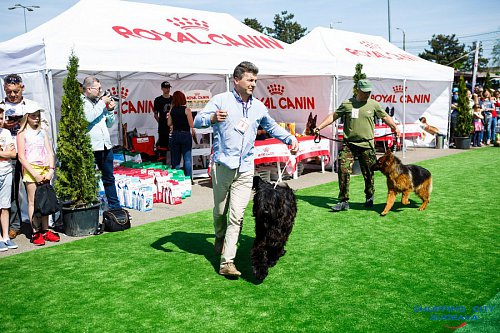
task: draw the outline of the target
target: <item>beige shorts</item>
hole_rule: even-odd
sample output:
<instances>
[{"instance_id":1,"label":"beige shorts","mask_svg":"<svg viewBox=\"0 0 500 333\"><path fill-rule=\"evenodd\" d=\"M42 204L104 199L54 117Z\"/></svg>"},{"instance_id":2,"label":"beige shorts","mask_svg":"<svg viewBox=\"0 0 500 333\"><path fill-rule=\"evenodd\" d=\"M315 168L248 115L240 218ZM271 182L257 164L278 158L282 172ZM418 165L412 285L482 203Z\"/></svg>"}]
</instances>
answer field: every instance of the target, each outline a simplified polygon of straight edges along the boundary
<instances>
[{"instance_id":1,"label":"beige shorts","mask_svg":"<svg viewBox=\"0 0 500 333\"><path fill-rule=\"evenodd\" d=\"M38 173L42 176L49 172L50 169L49 166L42 166L31 164L31 167ZM35 178L33 176L28 170L24 169L23 172L23 182L36 182Z\"/></svg>"}]
</instances>

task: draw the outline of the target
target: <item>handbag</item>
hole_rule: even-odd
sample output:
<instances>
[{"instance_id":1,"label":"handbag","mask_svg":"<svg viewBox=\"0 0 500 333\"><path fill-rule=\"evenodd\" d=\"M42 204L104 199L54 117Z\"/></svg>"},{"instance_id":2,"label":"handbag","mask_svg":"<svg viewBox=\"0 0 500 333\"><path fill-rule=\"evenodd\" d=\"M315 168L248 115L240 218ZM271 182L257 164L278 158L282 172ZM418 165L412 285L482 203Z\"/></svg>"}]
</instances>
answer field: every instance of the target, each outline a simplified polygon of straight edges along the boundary
<instances>
[{"instance_id":1,"label":"handbag","mask_svg":"<svg viewBox=\"0 0 500 333\"><path fill-rule=\"evenodd\" d=\"M47 216L55 213L61 210L61 205L58 199L55 191L53 187L48 183L44 183L44 184L37 186L34 197L34 208L33 215L38 218L43 216Z\"/></svg>"},{"instance_id":2,"label":"handbag","mask_svg":"<svg viewBox=\"0 0 500 333\"><path fill-rule=\"evenodd\" d=\"M122 231L131 228L131 218L129 213L126 209L120 208L118 209L110 210L103 212L103 220L104 230L109 232Z\"/></svg>"}]
</instances>

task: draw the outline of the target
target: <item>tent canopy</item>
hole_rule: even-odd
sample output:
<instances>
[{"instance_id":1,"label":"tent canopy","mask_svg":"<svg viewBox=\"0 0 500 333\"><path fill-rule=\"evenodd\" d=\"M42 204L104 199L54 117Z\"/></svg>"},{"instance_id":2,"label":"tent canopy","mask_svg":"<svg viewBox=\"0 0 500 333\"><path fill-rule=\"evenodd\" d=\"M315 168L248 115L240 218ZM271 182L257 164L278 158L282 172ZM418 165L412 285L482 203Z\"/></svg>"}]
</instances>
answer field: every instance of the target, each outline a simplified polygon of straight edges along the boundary
<instances>
[{"instance_id":1,"label":"tent canopy","mask_svg":"<svg viewBox=\"0 0 500 333\"><path fill-rule=\"evenodd\" d=\"M453 68L433 63L406 52L400 49L380 36L368 35L339 30L317 27L308 34L291 45L291 49L298 50L307 50L317 55L328 56L336 62L336 75L352 77L356 63L363 63L363 71L370 78L377 78L400 79L430 81L443 81L452 82L454 73Z\"/></svg>"},{"instance_id":2,"label":"tent canopy","mask_svg":"<svg viewBox=\"0 0 500 333\"><path fill-rule=\"evenodd\" d=\"M289 45L254 30L227 14L156 5L115 0L81 0L77 4L53 19L27 33L0 44L0 73L8 73L13 70L20 73L19 66L12 66L12 59L24 64L22 68L58 70L65 70L72 48L78 57L81 71L106 72L120 72L123 77L138 72L174 73L181 74L231 74L237 64L245 60L254 62L260 68L260 74L269 75L330 75L334 73L333 62L320 56L311 63L309 55L296 51L288 52Z\"/></svg>"}]
</instances>

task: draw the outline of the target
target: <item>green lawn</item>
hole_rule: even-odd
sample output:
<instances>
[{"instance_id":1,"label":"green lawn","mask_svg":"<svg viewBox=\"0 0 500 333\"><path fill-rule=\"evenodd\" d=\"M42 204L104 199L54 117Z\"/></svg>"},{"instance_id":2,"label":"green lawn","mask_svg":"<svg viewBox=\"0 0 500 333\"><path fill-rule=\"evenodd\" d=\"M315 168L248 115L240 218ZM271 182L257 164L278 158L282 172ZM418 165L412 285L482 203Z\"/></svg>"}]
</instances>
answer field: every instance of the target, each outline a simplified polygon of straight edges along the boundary
<instances>
[{"instance_id":1,"label":"green lawn","mask_svg":"<svg viewBox=\"0 0 500 333\"><path fill-rule=\"evenodd\" d=\"M333 214L327 209L337 195L339 185L334 182L297 191L299 209L296 224L287 245L287 253L270 272L266 280L259 284L252 275L249 255L254 235L250 204L241 237L236 264L243 275L239 280L229 280L217 274L218 259L213 252L212 212L206 211L135 227L124 232L105 234L0 259L1 283L4 291L4 302L0 309L0 332L452 332L448 327L460 326L465 320L445 320L454 316L471 316L462 332L495 331L499 326L498 294L499 290L499 248L500 149L488 147L419 163L433 173L433 191L428 209L422 212L416 211L421 201L413 194L410 206L404 208L398 201L386 218L378 216L385 204L386 190L385 177L377 172L375 207L369 211L363 208L363 177L353 177L351 181L351 210ZM474 319L473 306L493 305L493 310ZM445 310L437 306L459 307L465 311ZM191 200L211 200L211 198L194 198Z\"/></svg>"}]
</instances>

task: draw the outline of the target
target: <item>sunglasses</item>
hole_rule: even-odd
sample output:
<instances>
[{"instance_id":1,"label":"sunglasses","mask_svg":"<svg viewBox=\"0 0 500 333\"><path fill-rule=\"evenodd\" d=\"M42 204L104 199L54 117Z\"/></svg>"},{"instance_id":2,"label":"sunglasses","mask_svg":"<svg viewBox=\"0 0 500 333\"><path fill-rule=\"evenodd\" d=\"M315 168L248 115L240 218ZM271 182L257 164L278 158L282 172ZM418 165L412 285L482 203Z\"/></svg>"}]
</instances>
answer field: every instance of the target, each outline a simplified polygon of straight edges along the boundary
<instances>
[{"instance_id":1,"label":"sunglasses","mask_svg":"<svg viewBox=\"0 0 500 333\"><path fill-rule=\"evenodd\" d=\"M35 119L40 117L40 113L32 113L27 115L29 116L27 117Z\"/></svg>"},{"instance_id":2,"label":"sunglasses","mask_svg":"<svg viewBox=\"0 0 500 333\"><path fill-rule=\"evenodd\" d=\"M12 75L8 76L4 79L5 83L10 84L17 84L22 83L22 80L20 76L15 75Z\"/></svg>"}]
</instances>

